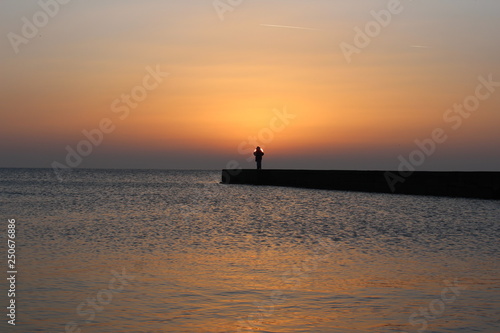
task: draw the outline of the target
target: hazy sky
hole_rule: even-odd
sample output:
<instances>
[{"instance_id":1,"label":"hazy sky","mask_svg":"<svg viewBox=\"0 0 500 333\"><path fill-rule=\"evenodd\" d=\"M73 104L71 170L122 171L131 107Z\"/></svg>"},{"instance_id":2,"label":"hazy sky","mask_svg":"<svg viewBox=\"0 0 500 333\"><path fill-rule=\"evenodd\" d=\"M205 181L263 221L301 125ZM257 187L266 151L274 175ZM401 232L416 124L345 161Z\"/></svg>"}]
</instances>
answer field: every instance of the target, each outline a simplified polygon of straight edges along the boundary
<instances>
[{"instance_id":1,"label":"hazy sky","mask_svg":"<svg viewBox=\"0 0 500 333\"><path fill-rule=\"evenodd\" d=\"M265 149L263 168L360 169L397 169L402 157L421 170L500 170L500 41L500 0L401 0L378 1L318 0L231 0L168 0L58 0L27 1L2 0L0 4L1 56L0 167L51 167L55 161L66 166L75 167L223 169L233 159L243 168L253 168L255 163L247 160L257 143Z\"/></svg>"}]
</instances>

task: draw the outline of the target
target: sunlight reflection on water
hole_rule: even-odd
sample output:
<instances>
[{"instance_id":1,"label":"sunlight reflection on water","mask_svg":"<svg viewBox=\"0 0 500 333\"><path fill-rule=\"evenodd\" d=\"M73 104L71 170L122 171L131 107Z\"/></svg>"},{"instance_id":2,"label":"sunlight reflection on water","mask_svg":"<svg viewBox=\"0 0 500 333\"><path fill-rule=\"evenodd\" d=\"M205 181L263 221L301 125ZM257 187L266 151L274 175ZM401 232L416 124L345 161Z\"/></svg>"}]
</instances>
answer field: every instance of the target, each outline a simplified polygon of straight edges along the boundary
<instances>
[{"instance_id":1,"label":"sunlight reflection on water","mask_svg":"<svg viewBox=\"0 0 500 333\"><path fill-rule=\"evenodd\" d=\"M2 211L18 220L20 249L19 324L26 331L64 331L66 324L74 322L84 332L319 332L416 332L423 324L409 323L409 316L441 296L444 280L457 281L466 288L433 319L425 318L429 332L453 331L458 332L497 332L499 323L495 314L500 307L498 253L500 205L498 201L407 196L270 187L220 185L219 172L189 171L75 170L68 181L61 184L51 178L49 170L4 170L0 182ZM110 291L110 281L124 269L133 279L119 291ZM1 331L11 329L1 323Z\"/></svg>"}]
</instances>

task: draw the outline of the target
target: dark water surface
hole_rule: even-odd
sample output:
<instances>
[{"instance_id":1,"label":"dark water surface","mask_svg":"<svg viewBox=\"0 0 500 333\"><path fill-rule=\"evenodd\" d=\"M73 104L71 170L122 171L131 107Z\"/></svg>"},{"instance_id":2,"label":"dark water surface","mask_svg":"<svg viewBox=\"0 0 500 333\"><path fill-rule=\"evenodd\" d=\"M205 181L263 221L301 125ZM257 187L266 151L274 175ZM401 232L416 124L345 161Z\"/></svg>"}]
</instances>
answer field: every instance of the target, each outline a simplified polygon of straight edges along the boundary
<instances>
[{"instance_id":1,"label":"dark water surface","mask_svg":"<svg viewBox=\"0 0 500 333\"><path fill-rule=\"evenodd\" d=\"M235 332L468 332L500 332L500 201L377 194L287 188L220 185L220 171L96 170L74 170L60 183L49 169L0 169L0 208L4 222L2 248L5 268L7 219L15 217L17 226L17 326L10 327L3 309L0 332ZM7 306L7 283L3 282L0 304Z\"/></svg>"}]
</instances>

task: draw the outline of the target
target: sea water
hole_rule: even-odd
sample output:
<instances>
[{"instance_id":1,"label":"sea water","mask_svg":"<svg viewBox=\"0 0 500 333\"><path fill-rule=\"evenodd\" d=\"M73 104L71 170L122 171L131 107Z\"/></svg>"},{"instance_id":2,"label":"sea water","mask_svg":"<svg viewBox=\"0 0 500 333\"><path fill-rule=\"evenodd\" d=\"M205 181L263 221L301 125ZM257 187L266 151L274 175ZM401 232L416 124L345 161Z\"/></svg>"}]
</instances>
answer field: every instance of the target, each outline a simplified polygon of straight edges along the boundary
<instances>
[{"instance_id":1,"label":"sea water","mask_svg":"<svg viewBox=\"0 0 500 333\"><path fill-rule=\"evenodd\" d=\"M337 332L500 332L500 269L499 265L500 201L424 196L396 195L274 187L220 184L220 171L122 170L74 170L59 181L51 169L0 169L0 203L3 226L2 264L7 278L7 219L16 220L16 326L8 325L8 284L4 278L0 298L3 311L0 331L5 332Z\"/></svg>"}]
</instances>

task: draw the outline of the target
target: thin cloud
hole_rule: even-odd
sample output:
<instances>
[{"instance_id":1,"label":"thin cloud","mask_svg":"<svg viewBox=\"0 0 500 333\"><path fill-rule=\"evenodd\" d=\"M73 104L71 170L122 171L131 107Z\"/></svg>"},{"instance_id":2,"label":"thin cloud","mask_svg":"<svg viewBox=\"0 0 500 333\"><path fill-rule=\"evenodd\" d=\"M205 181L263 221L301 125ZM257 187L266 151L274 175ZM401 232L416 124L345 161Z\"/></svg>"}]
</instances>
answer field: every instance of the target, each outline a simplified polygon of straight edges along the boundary
<instances>
[{"instance_id":1,"label":"thin cloud","mask_svg":"<svg viewBox=\"0 0 500 333\"><path fill-rule=\"evenodd\" d=\"M419 45L410 45L411 48L426 48L424 49L430 48L429 46Z\"/></svg>"},{"instance_id":2,"label":"thin cloud","mask_svg":"<svg viewBox=\"0 0 500 333\"><path fill-rule=\"evenodd\" d=\"M311 30L320 31L320 29L311 28L305 27L291 26L281 25L265 24L261 24L259 25L267 27L282 28L294 29L307 30Z\"/></svg>"}]
</instances>

